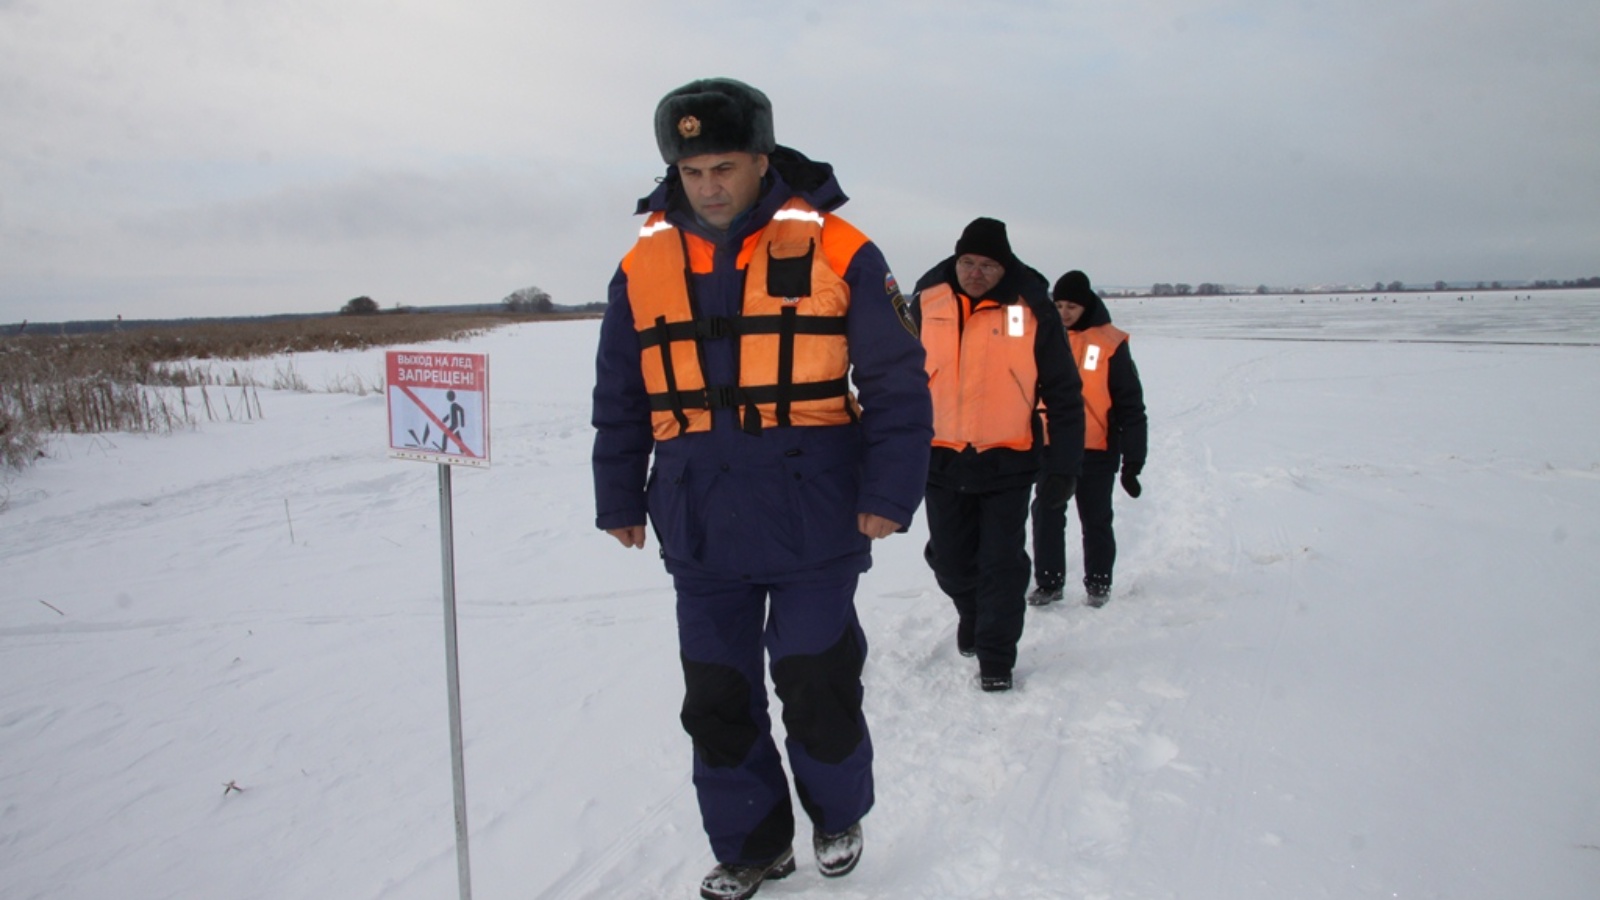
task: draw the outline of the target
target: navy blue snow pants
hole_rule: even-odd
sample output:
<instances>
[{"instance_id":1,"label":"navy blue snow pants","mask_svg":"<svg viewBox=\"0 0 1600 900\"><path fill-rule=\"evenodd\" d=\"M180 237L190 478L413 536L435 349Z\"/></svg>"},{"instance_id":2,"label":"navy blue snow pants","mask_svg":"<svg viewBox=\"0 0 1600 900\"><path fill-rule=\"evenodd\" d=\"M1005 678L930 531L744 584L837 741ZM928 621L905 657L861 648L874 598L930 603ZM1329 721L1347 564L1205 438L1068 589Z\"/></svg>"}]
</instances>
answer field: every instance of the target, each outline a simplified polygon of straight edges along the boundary
<instances>
[{"instance_id":1,"label":"navy blue snow pants","mask_svg":"<svg viewBox=\"0 0 1600 900\"><path fill-rule=\"evenodd\" d=\"M675 575L680 650L686 689L681 720L694 745L693 777L705 830L718 862L744 864L767 863L792 845L795 827L788 781L772 734L764 674L764 655L782 708L786 754L794 775L796 796L815 828L829 834L844 831L863 817L873 805L872 748L862 707L862 672L868 647L852 601L859 576L854 573L829 580L779 584L760 584Z\"/></svg>"}]
</instances>

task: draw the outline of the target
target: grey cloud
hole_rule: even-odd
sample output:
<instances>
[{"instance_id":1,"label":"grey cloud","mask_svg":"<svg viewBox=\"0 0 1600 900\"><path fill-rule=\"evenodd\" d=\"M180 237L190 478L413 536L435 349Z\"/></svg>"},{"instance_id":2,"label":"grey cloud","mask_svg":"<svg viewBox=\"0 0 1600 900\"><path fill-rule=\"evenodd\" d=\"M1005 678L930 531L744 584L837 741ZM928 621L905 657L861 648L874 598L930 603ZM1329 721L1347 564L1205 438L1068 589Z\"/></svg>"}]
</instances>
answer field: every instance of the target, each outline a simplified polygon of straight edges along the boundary
<instances>
[{"instance_id":1,"label":"grey cloud","mask_svg":"<svg viewBox=\"0 0 1600 900\"><path fill-rule=\"evenodd\" d=\"M109 0L2 8L13 30L0 33L0 282L0 320L33 316L30 285L48 276L57 296L98 293L121 278L142 280L151 309L196 301L184 284L237 275L240 305L313 303L375 281L396 302L497 294L534 282L564 299L596 299L632 237L631 206L661 172L648 125L656 100L669 88L706 74L743 77L773 97L779 141L835 164L852 203L842 211L877 240L904 281L947 253L962 224L979 213L1008 219L1019 253L1043 269L1087 268L1101 285L1210 280L1234 283L1581 277L1600 273L1600 166L1600 12L1571 0L1312 4L1238 0L1129 0L1125 3L872 0L761 12L736 1L559 5L483 0L467 16L449 6L407 7L370 23L328 4L298 10L153 0L146 15ZM288 277L305 301L252 286Z\"/></svg>"},{"instance_id":2,"label":"grey cloud","mask_svg":"<svg viewBox=\"0 0 1600 900\"><path fill-rule=\"evenodd\" d=\"M526 176L481 171L462 173L393 172L359 172L344 180L318 184L299 184L263 195L122 220L124 230L176 240L217 239L246 242L263 240L321 242L391 240L426 240L453 233L504 233L536 231L553 224L552 210L583 209L582 203Z\"/></svg>"}]
</instances>

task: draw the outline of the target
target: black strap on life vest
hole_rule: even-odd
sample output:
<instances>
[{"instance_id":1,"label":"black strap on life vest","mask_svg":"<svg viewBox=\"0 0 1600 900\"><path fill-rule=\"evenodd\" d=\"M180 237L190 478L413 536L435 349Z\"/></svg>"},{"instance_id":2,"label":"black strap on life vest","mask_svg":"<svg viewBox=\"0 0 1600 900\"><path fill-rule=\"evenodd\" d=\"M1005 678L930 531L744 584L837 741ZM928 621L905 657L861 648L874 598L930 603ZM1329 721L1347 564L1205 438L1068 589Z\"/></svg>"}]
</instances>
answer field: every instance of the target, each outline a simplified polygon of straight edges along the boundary
<instances>
[{"instance_id":1,"label":"black strap on life vest","mask_svg":"<svg viewBox=\"0 0 1600 900\"><path fill-rule=\"evenodd\" d=\"M848 325L843 317L800 316L795 308L786 308L776 315L729 317L709 317L692 321L668 323L660 316L652 327L638 333L642 349L659 347L666 374L667 392L650 395L652 411L671 411L679 424L680 435L689 425L684 410L739 408L741 429L757 436L762 430L759 404L773 403L777 425L792 425L791 406L797 402L848 396L848 378L799 384L793 382L795 335L846 335ZM703 356L702 341L758 334L776 334L779 339L777 384L744 388L736 385L709 386L700 390L678 390L671 365L672 343L691 340ZM859 421L854 409L846 399L846 408L852 422Z\"/></svg>"},{"instance_id":2,"label":"black strap on life vest","mask_svg":"<svg viewBox=\"0 0 1600 900\"><path fill-rule=\"evenodd\" d=\"M671 409L678 426L678 432L681 436L688 427L688 419L681 402L672 402L669 406L659 407L655 405L657 398L672 400L682 395L677 389L676 375L672 359L672 340L662 340L655 344L650 344L645 346L659 346L662 365L667 389L664 395L651 395L652 409ZM665 316L658 316L654 326L649 333L661 333L668 328Z\"/></svg>"},{"instance_id":3,"label":"black strap on life vest","mask_svg":"<svg viewBox=\"0 0 1600 900\"><path fill-rule=\"evenodd\" d=\"M777 424L781 426L791 425L790 412L794 384L793 376L796 312L796 308L791 306L782 309L777 366L777 385L779 398L775 405L775 415Z\"/></svg>"},{"instance_id":4,"label":"black strap on life vest","mask_svg":"<svg viewBox=\"0 0 1600 900\"><path fill-rule=\"evenodd\" d=\"M658 320L657 324L639 333L641 348L647 348L669 341L720 339L733 336L739 332L739 324L737 320L726 317L707 317L707 318L676 322L668 324Z\"/></svg>"},{"instance_id":5,"label":"black strap on life vest","mask_svg":"<svg viewBox=\"0 0 1600 900\"><path fill-rule=\"evenodd\" d=\"M759 405L773 404L778 425L791 425L791 403L841 397L852 424L859 419L849 399L848 377L800 384L793 383L795 335L847 335L847 323L842 316L800 316L796 307L784 307L779 314L730 317L701 317L699 312L687 242L682 229L677 229L683 249L684 275L693 320L668 323L664 316L658 316L652 326L637 333L642 351L658 347L664 371L667 391L649 395L651 411L672 411L680 435L686 432L689 423L685 409L741 409L741 430L757 436L763 431ZM696 390L679 390L672 362L674 342L692 342L703 374L705 370L704 341L773 333L779 337L778 384L762 386L712 385ZM734 368L738 369L738 349L736 344Z\"/></svg>"},{"instance_id":6,"label":"black strap on life vest","mask_svg":"<svg viewBox=\"0 0 1600 900\"><path fill-rule=\"evenodd\" d=\"M775 315L729 317L708 317L691 321L664 323L659 319L655 325L639 332L641 347L648 348L670 341L719 339L741 335L782 334L789 330L792 334L819 335L843 335L848 332L844 317L787 315L794 310L784 310L785 314ZM786 324L786 319L793 319L792 324Z\"/></svg>"},{"instance_id":7,"label":"black strap on life vest","mask_svg":"<svg viewBox=\"0 0 1600 900\"><path fill-rule=\"evenodd\" d=\"M687 409L718 409L737 408L752 404L777 403L780 399L780 391L786 392L792 401L811 401L843 396L848 389L848 377L824 381L790 385L785 388L775 385L748 387L717 385L695 390L675 391L651 394L649 398L652 411Z\"/></svg>"},{"instance_id":8,"label":"black strap on life vest","mask_svg":"<svg viewBox=\"0 0 1600 900\"><path fill-rule=\"evenodd\" d=\"M677 424L679 437L687 431L689 424L682 398L686 394L678 390L672 358L672 346L675 341L694 339L695 335L678 335L677 323L669 324L664 315L658 315L653 326L639 334L642 351L652 347L659 347L666 389L663 395L650 395L653 410L670 409ZM699 321L699 305L696 298L689 250L683 229L677 228L681 254L686 293L692 321ZM695 339L691 345L703 377L705 362L701 341ZM657 399L666 399L668 406L657 406Z\"/></svg>"}]
</instances>

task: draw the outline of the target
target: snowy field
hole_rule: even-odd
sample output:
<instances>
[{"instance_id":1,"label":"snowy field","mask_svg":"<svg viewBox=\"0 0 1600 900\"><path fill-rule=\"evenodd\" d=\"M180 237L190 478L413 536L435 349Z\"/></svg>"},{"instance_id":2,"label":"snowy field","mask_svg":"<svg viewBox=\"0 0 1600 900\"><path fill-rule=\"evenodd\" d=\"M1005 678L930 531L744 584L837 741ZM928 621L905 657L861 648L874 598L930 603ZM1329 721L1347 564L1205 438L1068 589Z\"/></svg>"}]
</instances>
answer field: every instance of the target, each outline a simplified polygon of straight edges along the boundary
<instances>
[{"instance_id":1,"label":"snowy field","mask_svg":"<svg viewBox=\"0 0 1600 900\"><path fill-rule=\"evenodd\" d=\"M762 888L761 898L1083 898L1089 900L1388 898L1594 900L1600 886L1600 291L1111 301L1113 317L1131 331L1151 410L1152 447L1142 500L1116 495L1121 556L1113 602L1030 610L1013 693L984 696L954 645L955 615L919 556L926 525L881 543L858 600L871 645L866 700L877 751L878 805L865 822L866 856L851 877L823 883L803 845L797 875ZM457 896L441 591L437 467L388 459L383 397L262 391L263 418L161 437L107 436L58 439L51 458L0 486L0 895L9 900L435 900ZM690 898L712 861L700 830L677 711L680 686L669 583L653 551L627 551L592 527L588 413L596 321L523 325L447 348L492 355L493 469L454 471L461 667L474 896L500 898ZM291 364L312 388L381 378L381 350L260 361L264 375Z\"/></svg>"}]
</instances>

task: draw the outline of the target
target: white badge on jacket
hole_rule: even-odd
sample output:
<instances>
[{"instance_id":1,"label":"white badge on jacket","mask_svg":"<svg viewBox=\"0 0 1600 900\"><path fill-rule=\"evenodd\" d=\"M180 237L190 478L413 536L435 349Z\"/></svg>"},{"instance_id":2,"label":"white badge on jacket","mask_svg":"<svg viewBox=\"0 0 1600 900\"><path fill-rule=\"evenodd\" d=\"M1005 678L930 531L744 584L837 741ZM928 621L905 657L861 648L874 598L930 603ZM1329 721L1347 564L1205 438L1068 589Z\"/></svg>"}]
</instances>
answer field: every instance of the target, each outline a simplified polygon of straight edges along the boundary
<instances>
[{"instance_id":1,"label":"white badge on jacket","mask_svg":"<svg viewBox=\"0 0 1600 900\"><path fill-rule=\"evenodd\" d=\"M1009 337L1023 337L1025 329L1024 314L1021 305L1013 305L1008 308L1008 316L1007 331Z\"/></svg>"},{"instance_id":2,"label":"white badge on jacket","mask_svg":"<svg viewBox=\"0 0 1600 900\"><path fill-rule=\"evenodd\" d=\"M1091 344L1086 349L1084 364L1084 369L1088 371L1092 371L1097 370L1100 353L1100 346Z\"/></svg>"}]
</instances>

